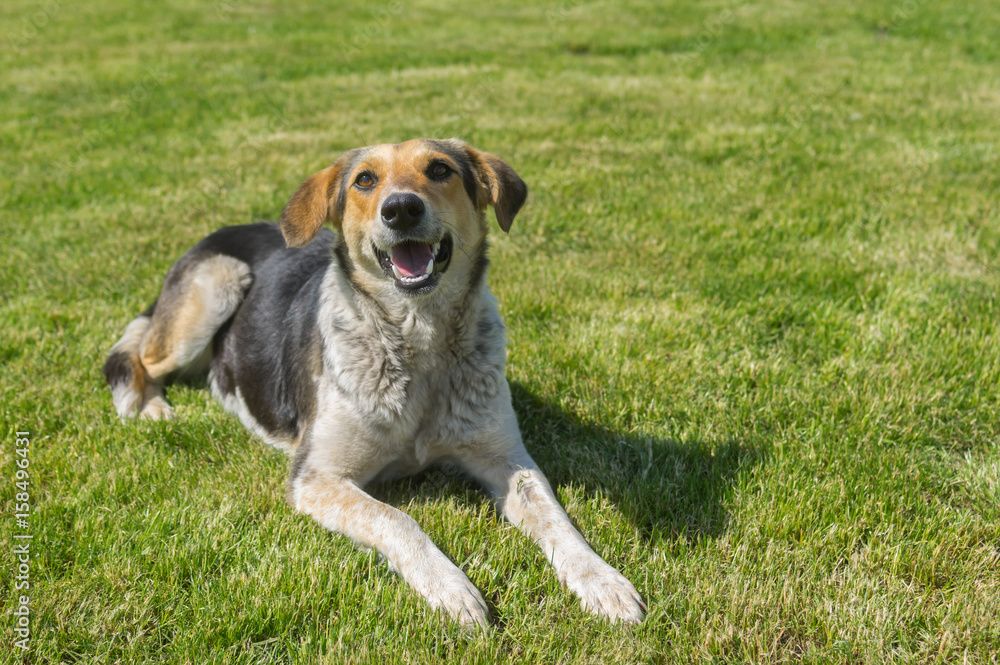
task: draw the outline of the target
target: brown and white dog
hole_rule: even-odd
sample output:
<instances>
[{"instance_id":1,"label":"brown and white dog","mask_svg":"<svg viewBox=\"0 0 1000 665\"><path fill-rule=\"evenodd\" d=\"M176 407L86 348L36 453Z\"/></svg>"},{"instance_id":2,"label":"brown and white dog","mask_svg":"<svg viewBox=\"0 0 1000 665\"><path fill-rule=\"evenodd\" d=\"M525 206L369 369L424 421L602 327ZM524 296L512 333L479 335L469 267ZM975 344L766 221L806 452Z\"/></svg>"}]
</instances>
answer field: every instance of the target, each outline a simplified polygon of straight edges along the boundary
<instances>
[{"instance_id":1,"label":"brown and white dog","mask_svg":"<svg viewBox=\"0 0 1000 665\"><path fill-rule=\"evenodd\" d=\"M578 595L585 609L615 621L640 622L646 607L633 585L590 548L570 521L523 444L505 377L505 329L485 281L488 262L486 207L491 204L505 233L527 197L527 186L507 164L460 141L420 139L353 150L300 185L281 215L281 223L228 227L207 236L172 265L156 303L130 323L103 365L116 409L123 417L171 418L174 413L163 397L163 385L177 375L205 374L217 399L255 434L293 456L287 488L288 501L327 528L377 550L428 603L464 623L487 625L487 608L477 588L406 514L369 496L362 488L371 481L401 477L446 460L459 466L484 485L506 517L542 548L562 583ZM338 233L320 228L330 220Z\"/></svg>"}]
</instances>

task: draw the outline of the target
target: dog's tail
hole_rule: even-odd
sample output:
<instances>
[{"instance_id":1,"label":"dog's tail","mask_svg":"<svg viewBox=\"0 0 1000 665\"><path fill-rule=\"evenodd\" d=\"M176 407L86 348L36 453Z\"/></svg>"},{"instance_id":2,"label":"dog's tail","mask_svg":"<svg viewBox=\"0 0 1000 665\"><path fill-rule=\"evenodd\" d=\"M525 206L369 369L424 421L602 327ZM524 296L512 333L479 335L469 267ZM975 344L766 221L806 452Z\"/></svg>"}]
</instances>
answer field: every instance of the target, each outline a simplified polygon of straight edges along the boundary
<instances>
[{"instance_id":1,"label":"dog's tail","mask_svg":"<svg viewBox=\"0 0 1000 665\"><path fill-rule=\"evenodd\" d=\"M140 347L151 325L156 302L129 324L120 339L112 346L102 370L110 387L115 408L121 418L133 417L138 414L153 419L169 419L174 417L174 412L164 398L162 385L152 380L142 363L140 355Z\"/></svg>"}]
</instances>

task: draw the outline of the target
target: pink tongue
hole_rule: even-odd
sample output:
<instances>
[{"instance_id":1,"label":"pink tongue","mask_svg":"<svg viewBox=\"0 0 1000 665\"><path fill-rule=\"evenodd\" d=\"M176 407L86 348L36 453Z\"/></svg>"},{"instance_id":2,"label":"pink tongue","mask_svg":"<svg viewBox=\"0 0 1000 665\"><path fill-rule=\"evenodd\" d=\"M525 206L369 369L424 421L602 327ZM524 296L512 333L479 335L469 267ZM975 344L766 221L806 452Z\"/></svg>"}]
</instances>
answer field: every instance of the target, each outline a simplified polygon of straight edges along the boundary
<instances>
[{"instance_id":1,"label":"pink tongue","mask_svg":"<svg viewBox=\"0 0 1000 665\"><path fill-rule=\"evenodd\" d=\"M399 270L404 277L416 277L425 275L427 265L433 257L432 248L428 243L407 242L393 247L391 261Z\"/></svg>"}]
</instances>

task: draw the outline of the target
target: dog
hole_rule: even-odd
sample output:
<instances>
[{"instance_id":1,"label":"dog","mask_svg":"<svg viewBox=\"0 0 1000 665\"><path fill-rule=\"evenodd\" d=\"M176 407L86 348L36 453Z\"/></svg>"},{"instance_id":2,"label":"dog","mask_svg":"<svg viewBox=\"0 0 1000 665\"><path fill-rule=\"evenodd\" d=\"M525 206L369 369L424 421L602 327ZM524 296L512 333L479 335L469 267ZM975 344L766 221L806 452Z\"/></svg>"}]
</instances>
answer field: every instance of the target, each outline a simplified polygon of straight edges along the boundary
<instances>
[{"instance_id":1,"label":"dog","mask_svg":"<svg viewBox=\"0 0 1000 665\"><path fill-rule=\"evenodd\" d=\"M175 417L164 396L164 385L181 376L204 376L221 405L263 440L291 456L286 498L295 508L365 548L375 548L426 602L464 624L488 626L488 609L479 591L409 516L364 492L366 484L416 473L435 463L451 462L483 485L505 517L541 547L563 585L577 594L584 609L615 622L638 623L647 609L635 587L589 547L560 505L550 485L524 447L505 375L505 328L487 285L487 207L492 205L499 227L506 233L527 197L527 186L508 164L459 140L417 140L354 149L303 182L283 210L279 224L263 223L223 228L204 238L171 266L157 301L129 324L110 351L103 369L119 416L157 419Z\"/></svg>"}]
</instances>

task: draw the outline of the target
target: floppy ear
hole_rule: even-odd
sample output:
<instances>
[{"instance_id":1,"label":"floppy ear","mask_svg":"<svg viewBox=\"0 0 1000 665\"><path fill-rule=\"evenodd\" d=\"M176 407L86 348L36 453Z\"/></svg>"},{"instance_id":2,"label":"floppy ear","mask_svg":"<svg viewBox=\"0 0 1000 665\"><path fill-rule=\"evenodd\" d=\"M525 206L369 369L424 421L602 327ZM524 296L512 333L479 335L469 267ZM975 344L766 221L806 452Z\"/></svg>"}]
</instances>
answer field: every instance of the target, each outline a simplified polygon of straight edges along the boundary
<instances>
[{"instance_id":1,"label":"floppy ear","mask_svg":"<svg viewBox=\"0 0 1000 665\"><path fill-rule=\"evenodd\" d=\"M512 168L496 156L465 146L475 171L479 185L480 206L484 207L488 204L493 205L499 225L506 234L509 230L514 218L526 200L528 189L526 185Z\"/></svg>"},{"instance_id":2,"label":"floppy ear","mask_svg":"<svg viewBox=\"0 0 1000 665\"><path fill-rule=\"evenodd\" d=\"M350 152L333 165L322 170L305 180L293 195L281 214L280 229L288 247L303 247L309 244L319 232L324 222L330 221L339 228L344 205L341 181L350 160Z\"/></svg>"}]
</instances>

